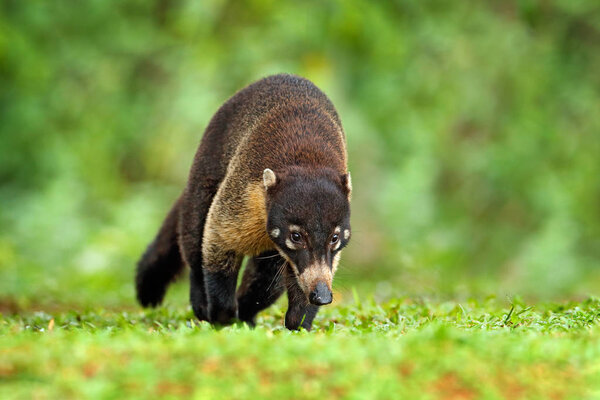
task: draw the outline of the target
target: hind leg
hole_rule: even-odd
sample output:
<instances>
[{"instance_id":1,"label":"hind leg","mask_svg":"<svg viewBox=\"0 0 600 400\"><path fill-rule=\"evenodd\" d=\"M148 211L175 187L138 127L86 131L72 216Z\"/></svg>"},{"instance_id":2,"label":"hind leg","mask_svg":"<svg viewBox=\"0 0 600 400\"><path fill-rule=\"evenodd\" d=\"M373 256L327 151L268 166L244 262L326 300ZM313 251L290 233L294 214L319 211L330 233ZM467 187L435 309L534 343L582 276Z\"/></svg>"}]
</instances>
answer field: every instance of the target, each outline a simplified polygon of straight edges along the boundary
<instances>
[{"instance_id":1,"label":"hind leg","mask_svg":"<svg viewBox=\"0 0 600 400\"><path fill-rule=\"evenodd\" d=\"M215 193L216 193L216 185L207 184L203 186L197 185L187 188L183 196L182 201L181 211L179 219L179 242L183 259L190 268L190 302L195 315L200 320L207 320L207 298L205 288L202 251L203 232L207 213Z\"/></svg>"},{"instance_id":2,"label":"hind leg","mask_svg":"<svg viewBox=\"0 0 600 400\"><path fill-rule=\"evenodd\" d=\"M138 263L136 275L136 290L137 298L141 305L145 307L158 305L162 302L168 286L182 270L184 266L177 241L177 226L180 200L178 200L172 208L166 218L157 236L149 246Z\"/></svg>"},{"instance_id":3,"label":"hind leg","mask_svg":"<svg viewBox=\"0 0 600 400\"><path fill-rule=\"evenodd\" d=\"M268 251L250 259L244 273L241 285L237 292L238 315L240 320L244 321L253 326L255 325L255 317L257 313L273 304L281 295L284 291L283 276L285 265L285 260L281 257L277 251Z\"/></svg>"}]
</instances>

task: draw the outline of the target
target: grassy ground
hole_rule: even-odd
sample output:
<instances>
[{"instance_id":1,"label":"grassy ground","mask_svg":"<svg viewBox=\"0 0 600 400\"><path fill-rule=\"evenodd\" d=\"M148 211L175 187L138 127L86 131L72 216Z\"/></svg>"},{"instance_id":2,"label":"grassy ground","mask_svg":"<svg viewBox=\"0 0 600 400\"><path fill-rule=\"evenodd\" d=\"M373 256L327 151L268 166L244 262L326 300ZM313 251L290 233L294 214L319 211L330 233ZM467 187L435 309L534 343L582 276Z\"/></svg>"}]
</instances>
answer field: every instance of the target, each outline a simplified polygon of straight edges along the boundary
<instances>
[{"instance_id":1,"label":"grassy ground","mask_svg":"<svg viewBox=\"0 0 600 400\"><path fill-rule=\"evenodd\" d=\"M0 319L0 398L183 398L218 399L222 398L373 399L395 398L414 399L573 399L600 398L600 299L558 304L525 304L517 299L510 302L494 298L461 303L416 301L408 299L394 299L381 304L356 298L351 304L339 304L327 307L319 314L312 332L288 332L281 326L286 303L279 303L259 316L257 328L253 330L243 325L216 330L205 323L197 323L187 308L170 306L147 312L134 308L72 310L59 307L49 312L7 308Z\"/></svg>"}]
</instances>

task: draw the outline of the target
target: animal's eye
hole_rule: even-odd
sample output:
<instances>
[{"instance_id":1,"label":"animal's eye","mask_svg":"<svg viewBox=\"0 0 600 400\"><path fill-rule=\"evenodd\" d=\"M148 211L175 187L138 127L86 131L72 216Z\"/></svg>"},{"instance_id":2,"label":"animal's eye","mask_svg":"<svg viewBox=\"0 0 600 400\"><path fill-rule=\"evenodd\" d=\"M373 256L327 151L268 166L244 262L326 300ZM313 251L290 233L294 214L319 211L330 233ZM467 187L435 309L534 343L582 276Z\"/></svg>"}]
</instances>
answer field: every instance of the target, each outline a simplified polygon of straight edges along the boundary
<instances>
[{"instance_id":1,"label":"animal's eye","mask_svg":"<svg viewBox=\"0 0 600 400\"><path fill-rule=\"evenodd\" d=\"M290 239L295 243L302 243L302 236L300 233L296 232L291 232L290 235Z\"/></svg>"},{"instance_id":2,"label":"animal's eye","mask_svg":"<svg viewBox=\"0 0 600 400\"><path fill-rule=\"evenodd\" d=\"M337 243L339 239L339 235L338 234L334 234L331 239L330 244L333 245Z\"/></svg>"}]
</instances>

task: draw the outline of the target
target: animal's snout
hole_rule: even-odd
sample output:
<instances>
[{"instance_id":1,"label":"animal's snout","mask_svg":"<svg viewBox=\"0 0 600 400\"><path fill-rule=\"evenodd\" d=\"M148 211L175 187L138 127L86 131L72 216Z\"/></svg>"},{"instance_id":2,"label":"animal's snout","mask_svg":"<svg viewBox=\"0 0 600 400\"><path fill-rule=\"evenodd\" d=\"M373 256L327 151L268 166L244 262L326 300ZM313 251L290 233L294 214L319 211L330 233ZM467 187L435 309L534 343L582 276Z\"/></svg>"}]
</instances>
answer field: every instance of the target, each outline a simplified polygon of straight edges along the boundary
<instances>
[{"instance_id":1,"label":"animal's snout","mask_svg":"<svg viewBox=\"0 0 600 400\"><path fill-rule=\"evenodd\" d=\"M328 287L325 282L321 281L317 283L315 288L309 295L309 300L311 304L318 305L324 305L332 303L332 292Z\"/></svg>"}]
</instances>

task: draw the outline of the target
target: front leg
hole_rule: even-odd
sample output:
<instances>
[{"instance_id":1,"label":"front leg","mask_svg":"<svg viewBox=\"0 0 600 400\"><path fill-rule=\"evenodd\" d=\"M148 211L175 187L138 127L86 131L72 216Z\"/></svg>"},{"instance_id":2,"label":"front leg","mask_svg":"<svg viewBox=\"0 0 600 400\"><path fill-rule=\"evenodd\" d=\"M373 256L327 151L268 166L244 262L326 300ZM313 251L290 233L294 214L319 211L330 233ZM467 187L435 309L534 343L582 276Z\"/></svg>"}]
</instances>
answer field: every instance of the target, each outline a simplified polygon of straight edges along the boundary
<instances>
[{"instance_id":1,"label":"front leg","mask_svg":"<svg viewBox=\"0 0 600 400\"><path fill-rule=\"evenodd\" d=\"M205 246L204 263L204 276L207 299L207 311L209 323L223 325L230 325L237 316L237 307L235 295L238 274L241 263L242 257L231 251L223 252L213 245Z\"/></svg>"},{"instance_id":2,"label":"front leg","mask_svg":"<svg viewBox=\"0 0 600 400\"><path fill-rule=\"evenodd\" d=\"M241 285L237 292L239 319L246 322L252 326L255 326L255 317L258 312L270 306L280 297L284 290L283 278L284 279L285 260L281 257L277 251L267 251L250 259L245 270Z\"/></svg>"},{"instance_id":3,"label":"front leg","mask_svg":"<svg viewBox=\"0 0 600 400\"><path fill-rule=\"evenodd\" d=\"M319 309L319 306L310 304L305 294L298 284L292 268L288 265L286 269L286 274L285 278L286 282L288 299L288 309L285 318L285 325L288 330L297 330L301 327L309 331L311 330L313 321Z\"/></svg>"}]
</instances>

